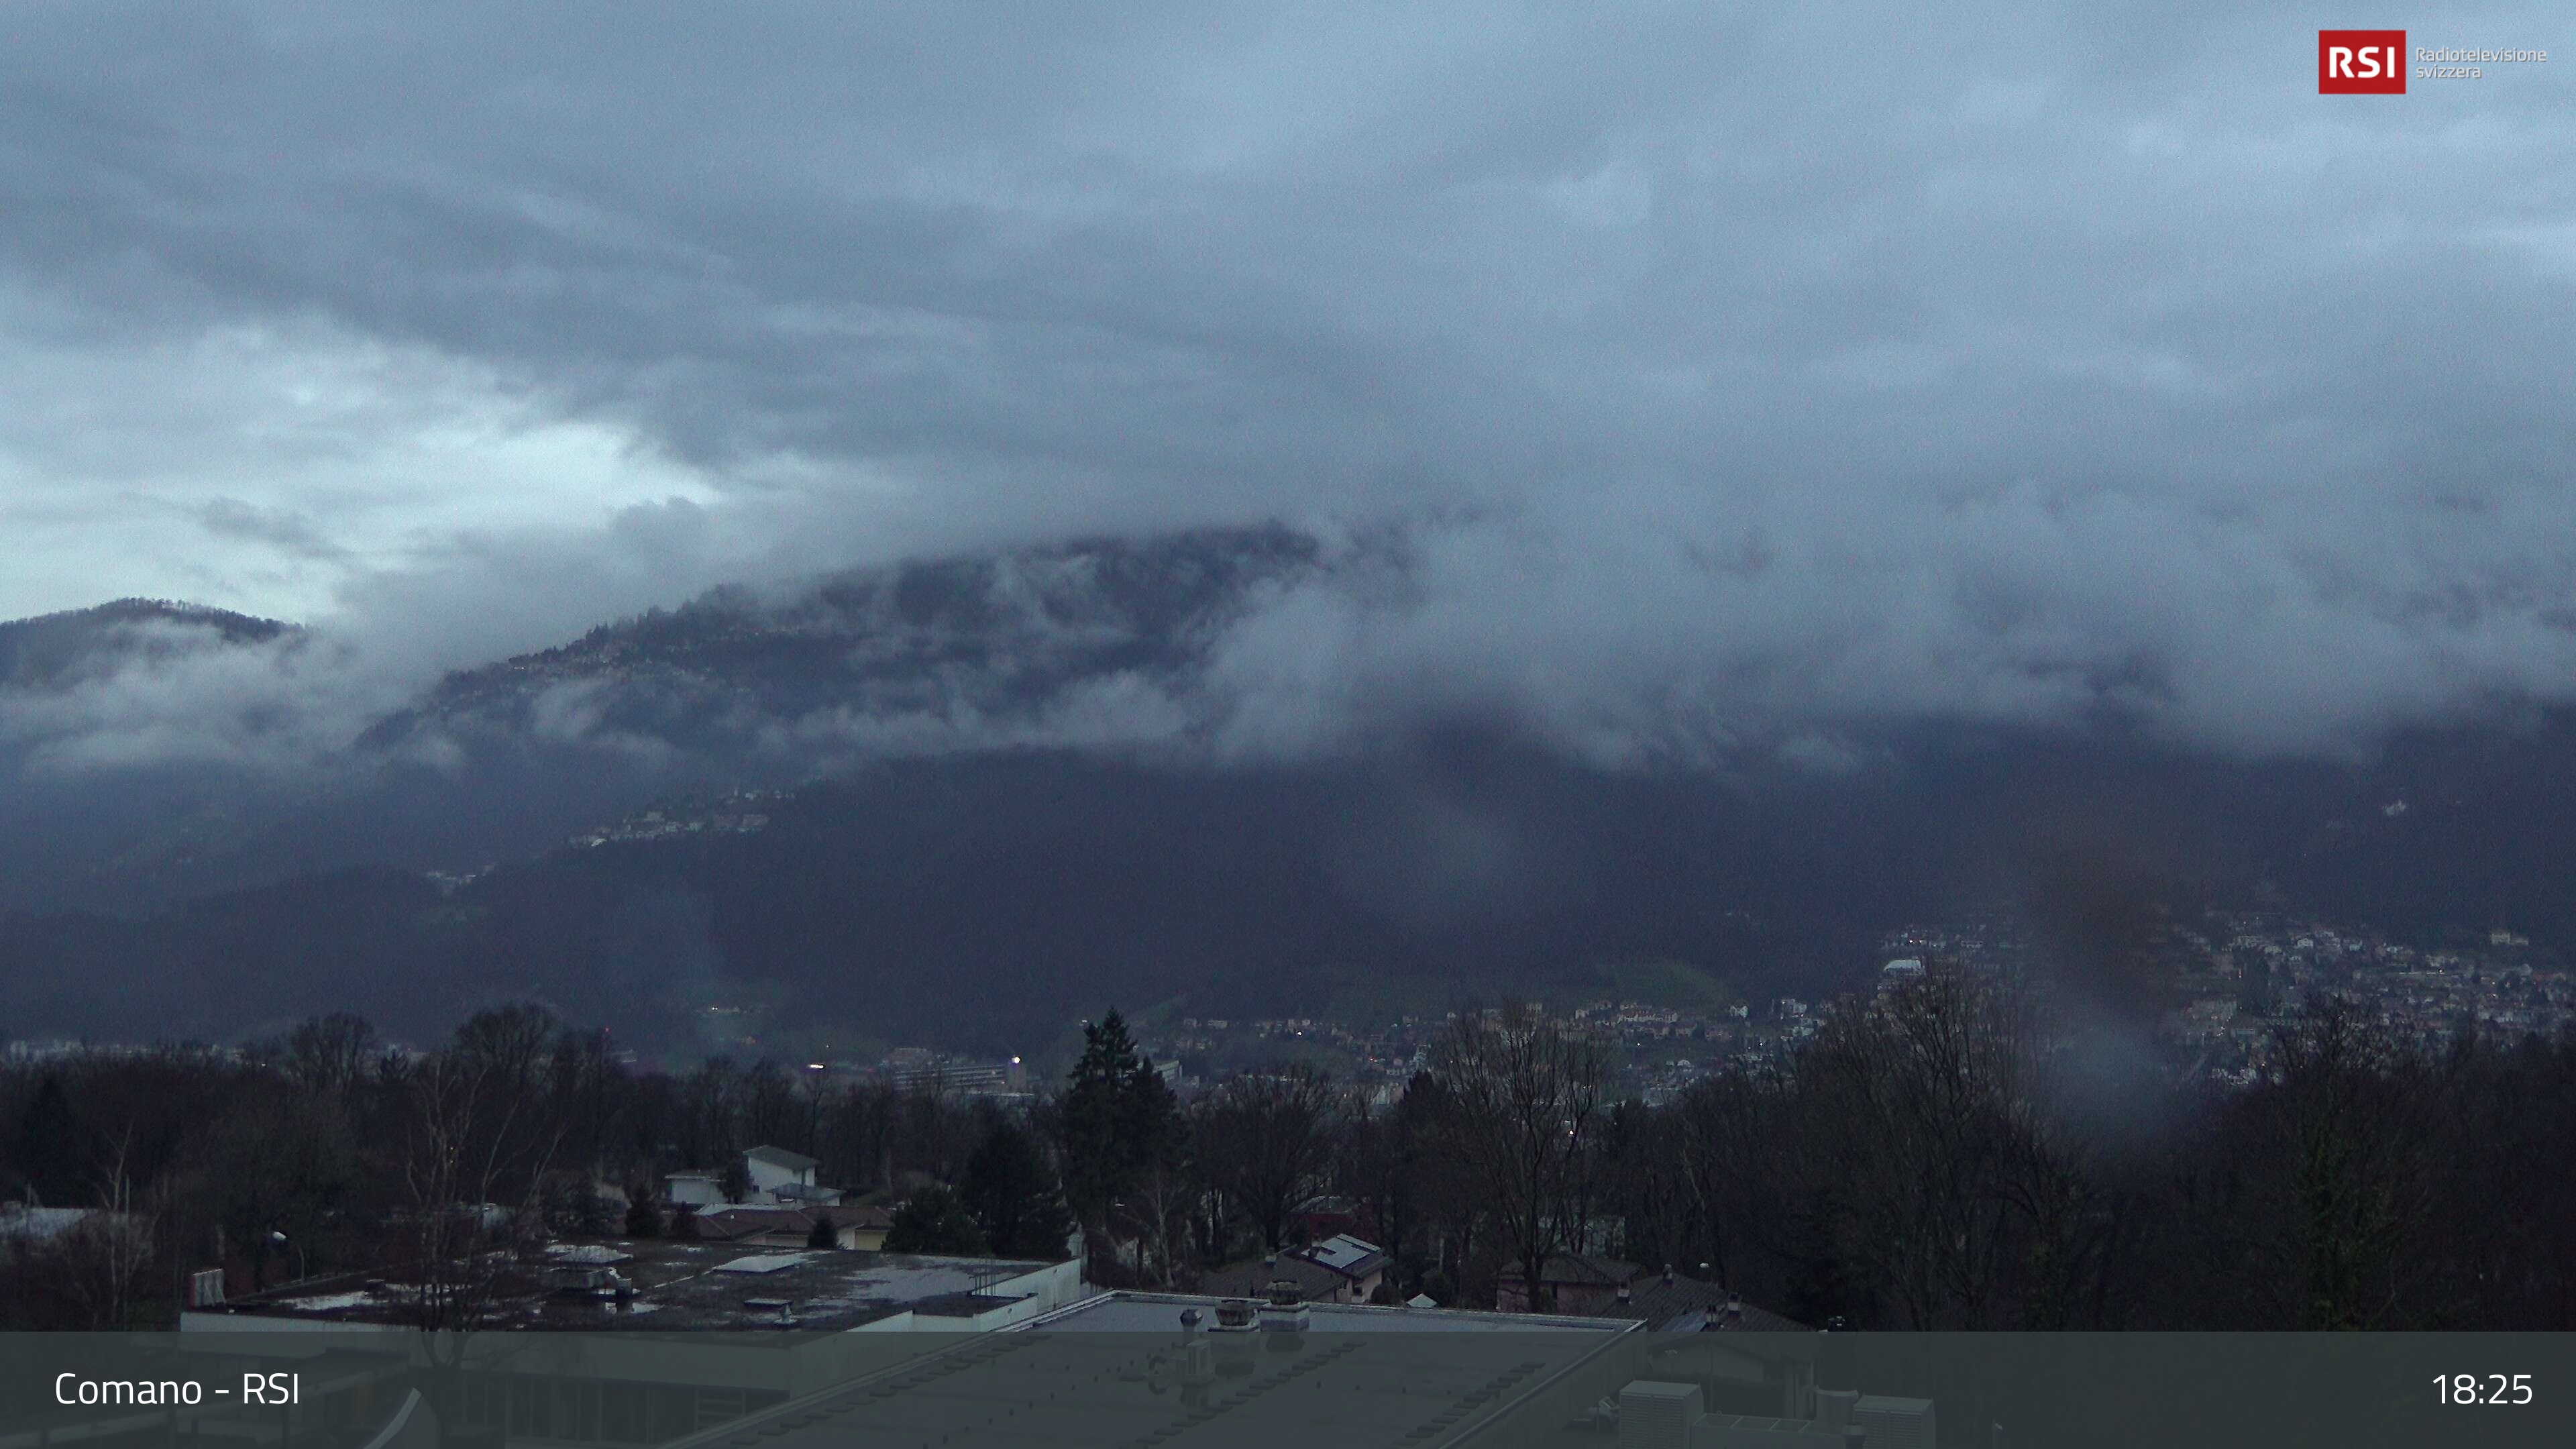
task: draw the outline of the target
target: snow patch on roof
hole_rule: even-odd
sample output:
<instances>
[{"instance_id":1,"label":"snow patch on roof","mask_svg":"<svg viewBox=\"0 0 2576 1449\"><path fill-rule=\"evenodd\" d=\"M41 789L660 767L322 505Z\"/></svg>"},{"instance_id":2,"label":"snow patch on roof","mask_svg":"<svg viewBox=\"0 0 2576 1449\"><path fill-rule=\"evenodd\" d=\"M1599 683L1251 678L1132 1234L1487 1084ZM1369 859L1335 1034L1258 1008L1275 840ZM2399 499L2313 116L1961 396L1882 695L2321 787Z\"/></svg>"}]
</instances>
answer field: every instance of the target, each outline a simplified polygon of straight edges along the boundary
<instances>
[{"instance_id":1,"label":"snow patch on roof","mask_svg":"<svg viewBox=\"0 0 2576 1449\"><path fill-rule=\"evenodd\" d=\"M796 1266L811 1260L818 1255L813 1253L788 1253L747 1256L718 1265L711 1271L728 1273L765 1274Z\"/></svg>"}]
</instances>

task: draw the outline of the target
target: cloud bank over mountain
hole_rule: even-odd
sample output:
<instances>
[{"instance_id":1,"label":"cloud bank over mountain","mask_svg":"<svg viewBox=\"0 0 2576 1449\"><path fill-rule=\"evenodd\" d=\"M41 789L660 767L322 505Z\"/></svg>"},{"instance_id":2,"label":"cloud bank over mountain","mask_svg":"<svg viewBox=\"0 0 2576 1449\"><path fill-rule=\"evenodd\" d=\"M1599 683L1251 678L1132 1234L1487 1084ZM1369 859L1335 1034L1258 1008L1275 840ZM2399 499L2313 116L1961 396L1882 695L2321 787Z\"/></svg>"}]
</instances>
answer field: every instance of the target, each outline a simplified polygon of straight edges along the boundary
<instances>
[{"instance_id":1,"label":"cloud bank over mountain","mask_svg":"<svg viewBox=\"0 0 2576 1449\"><path fill-rule=\"evenodd\" d=\"M2217 7L2069 13L1986 5L1908 21L1854 8L1128 6L1051 19L967 4L912 15L790 5L714 22L684 9L460 6L105 13L14 7L0 24L0 616L172 595L310 624L305 641L193 653L0 706L0 739L47 769L326 758L444 676L740 581L784 592L853 565L1277 520L1319 539L1320 566L1263 582L1208 627L1188 670L1109 669L1007 718L972 699L777 715L751 735L865 753L977 739L1187 743L1221 758L1294 757L1456 717L1492 720L1595 762L1854 764L1883 726L1927 719L2109 731L2234 754L2347 752L2397 726L2576 691L2576 502L2565 378L2576 374L2576 109L2555 66L2363 105L2312 94L2313 17ZM2470 29L2540 46L2565 27L2550 11L2432 9L2408 17L2426 44ZM545 727L584 739L614 722L567 684Z\"/></svg>"}]
</instances>

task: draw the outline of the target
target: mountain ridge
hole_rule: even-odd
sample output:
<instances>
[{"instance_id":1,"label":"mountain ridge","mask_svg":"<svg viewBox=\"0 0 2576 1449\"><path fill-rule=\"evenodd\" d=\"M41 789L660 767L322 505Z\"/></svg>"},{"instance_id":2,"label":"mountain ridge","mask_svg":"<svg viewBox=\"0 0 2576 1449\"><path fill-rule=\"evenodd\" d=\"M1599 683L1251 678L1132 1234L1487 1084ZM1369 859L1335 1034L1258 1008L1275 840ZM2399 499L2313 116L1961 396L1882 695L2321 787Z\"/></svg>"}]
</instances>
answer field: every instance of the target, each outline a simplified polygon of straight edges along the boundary
<instances>
[{"instance_id":1,"label":"mountain ridge","mask_svg":"<svg viewBox=\"0 0 2576 1449\"><path fill-rule=\"evenodd\" d=\"M1313 574L1323 553L1317 540L1279 525L1160 534L1140 540L1097 536L1019 550L897 561L775 587L723 586L681 604L595 627L567 643L448 674L421 700L367 730L361 747L388 750L422 729L463 721L529 725L534 691L571 685L604 685L656 695L605 722L719 733L724 713L749 705L773 722L839 709L880 716L962 707L999 718L1023 714L1075 680L1125 672L1164 678L1185 671L1216 630L1241 613L1252 590Z\"/></svg>"},{"instance_id":2,"label":"mountain ridge","mask_svg":"<svg viewBox=\"0 0 2576 1449\"><path fill-rule=\"evenodd\" d=\"M1237 759L1137 742L1190 738L1191 717L1143 714L1132 732L1069 738L1049 710L1119 681L1150 703L1187 696L1215 645L1262 600L1348 565L1311 536L1273 527L1099 540L846 571L778 589L729 588L441 679L308 783L202 769L0 779L18 825L0 832L0 1020L10 1031L155 1035L183 1022L246 1032L285 1014L349 1006L407 1030L479 1001L536 993L678 1051L696 1041L689 1000L755 994L791 1016L921 1035L983 1010L987 1045L1040 1037L1103 1000L1304 998L1335 973L1392 971L1475 989L1632 959L1672 960L1747 985L1815 991L1855 965L1876 930L1970 901L2078 902L2179 893L2266 900L2411 935L2508 925L2560 946L2576 941L2576 903L2556 874L2576 841L2576 713L2539 709L2393 737L2369 760L2247 761L2081 731L1915 724L1880 728L1848 771L1748 760L1720 769L1615 769L1574 758L1498 718L1451 712L1315 758ZM760 827L567 846L665 797L751 788L784 792ZM271 643L295 626L144 602L70 613L92 631L187 629L198 642ZM152 995L154 972L240 984L238 991Z\"/></svg>"},{"instance_id":3,"label":"mountain ridge","mask_svg":"<svg viewBox=\"0 0 2576 1449\"><path fill-rule=\"evenodd\" d=\"M176 600L127 597L87 607L0 622L0 688L47 688L64 683L100 666L126 663L154 652L175 652L181 641L153 636L153 631L211 631L218 645L265 643L301 632L294 624Z\"/></svg>"}]
</instances>

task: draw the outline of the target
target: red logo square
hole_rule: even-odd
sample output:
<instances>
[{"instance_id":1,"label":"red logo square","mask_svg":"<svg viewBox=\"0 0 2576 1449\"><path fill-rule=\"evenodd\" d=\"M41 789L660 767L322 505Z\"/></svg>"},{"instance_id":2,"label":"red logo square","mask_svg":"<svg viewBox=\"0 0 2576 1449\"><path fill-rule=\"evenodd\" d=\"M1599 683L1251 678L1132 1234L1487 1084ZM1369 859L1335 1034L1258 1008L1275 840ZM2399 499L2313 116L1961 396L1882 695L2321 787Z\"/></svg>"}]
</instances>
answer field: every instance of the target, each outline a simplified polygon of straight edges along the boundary
<instances>
[{"instance_id":1,"label":"red logo square","mask_svg":"<svg viewBox=\"0 0 2576 1449\"><path fill-rule=\"evenodd\" d=\"M2320 30L2318 46L2318 89L2320 94L2405 94L2407 77L2405 30Z\"/></svg>"}]
</instances>

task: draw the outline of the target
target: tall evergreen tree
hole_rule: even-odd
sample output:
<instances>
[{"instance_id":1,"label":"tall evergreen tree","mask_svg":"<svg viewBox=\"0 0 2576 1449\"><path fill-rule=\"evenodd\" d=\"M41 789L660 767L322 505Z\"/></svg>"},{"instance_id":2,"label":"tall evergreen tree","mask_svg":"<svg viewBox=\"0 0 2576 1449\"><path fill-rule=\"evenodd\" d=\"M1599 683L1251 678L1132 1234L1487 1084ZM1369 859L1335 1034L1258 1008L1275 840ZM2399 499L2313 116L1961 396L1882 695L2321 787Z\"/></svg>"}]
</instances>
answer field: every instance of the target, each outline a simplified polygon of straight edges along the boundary
<instances>
[{"instance_id":1,"label":"tall evergreen tree","mask_svg":"<svg viewBox=\"0 0 2576 1449\"><path fill-rule=\"evenodd\" d=\"M716 1185L719 1193L728 1204L740 1204L751 1194L752 1184L746 1160L738 1154L729 1158L718 1171Z\"/></svg>"},{"instance_id":2,"label":"tall evergreen tree","mask_svg":"<svg viewBox=\"0 0 2576 1449\"><path fill-rule=\"evenodd\" d=\"M970 1159L962 1185L962 1197L999 1256L1054 1259L1064 1252L1072 1221L1053 1170L1033 1136L1010 1121L996 1121Z\"/></svg>"},{"instance_id":3,"label":"tall evergreen tree","mask_svg":"<svg viewBox=\"0 0 2576 1449\"><path fill-rule=\"evenodd\" d=\"M81 1205L87 1201L86 1155L81 1124L58 1075L50 1072L44 1076L22 1116L16 1146L16 1163L33 1201L54 1206Z\"/></svg>"},{"instance_id":4,"label":"tall evergreen tree","mask_svg":"<svg viewBox=\"0 0 2576 1449\"><path fill-rule=\"evenodd\" d=\"M953 1190L940 1184L929 1184L915 1191L896 1211L883 1244L886 1252L981 1256L990 1250L982 1231Z\"/></svg>"},{"instance_id":5,"label":"tall evergreen tree","mask_svg":"<svg viewBox=\"0 0 2576 1449\"><path fill-rule=\"evenodd\" d=\"M1112 1009L1101 1022L1085 1026L1086 1045L1059 1105L1058 1122L1066 1196L1073 1211L1086 1226L1105 1229L1112 1207L1153 1169L1177 1155L1182 1128L1174 1096L1147 1059L1137 1050L1121 1015Z\"/></svg>"}]
</instances>

